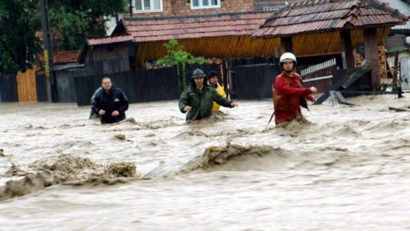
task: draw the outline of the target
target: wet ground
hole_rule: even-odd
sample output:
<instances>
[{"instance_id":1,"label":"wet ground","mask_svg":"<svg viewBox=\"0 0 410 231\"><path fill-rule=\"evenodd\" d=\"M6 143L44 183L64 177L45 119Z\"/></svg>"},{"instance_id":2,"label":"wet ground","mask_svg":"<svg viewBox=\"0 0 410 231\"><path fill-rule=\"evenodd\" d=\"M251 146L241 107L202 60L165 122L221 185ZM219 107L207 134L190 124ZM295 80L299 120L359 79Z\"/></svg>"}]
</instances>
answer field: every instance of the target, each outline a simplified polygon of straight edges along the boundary
<instances>
[{"instance_id":1,"label":"wet ground","mask_svg":"<svg viewBox=\"0 0 410 231\"><path fill-rule=\"evenodd\" d=\"M0 230L261 230L410 230L410 204L408 200L410 189L410 94L399 100L394 95L366 96L347 99L356 106L324 104L303 112L309 123L293 122L284 127L276 128L273 123L266 128L272 109L272 100L256 101L239 101L240 107L232 109L221 108L225 114L187 125L183 114L179 112L176 101L132 104L127 112L127 120L115 125L100 125L98 120L88 120L89 108L72 104L22 103L0 104L0 194ZM389 106L404 109L404 111L389 110Z\"/></svg>"}]
</instances>

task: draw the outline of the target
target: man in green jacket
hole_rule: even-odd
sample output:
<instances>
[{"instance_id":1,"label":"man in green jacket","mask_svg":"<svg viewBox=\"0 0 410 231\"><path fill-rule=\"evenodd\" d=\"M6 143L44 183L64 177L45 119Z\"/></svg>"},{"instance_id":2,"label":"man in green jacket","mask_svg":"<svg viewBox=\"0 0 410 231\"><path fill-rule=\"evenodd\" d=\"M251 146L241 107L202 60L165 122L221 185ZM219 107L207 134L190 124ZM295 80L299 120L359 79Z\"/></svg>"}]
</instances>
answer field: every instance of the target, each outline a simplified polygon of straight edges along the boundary
<instances>
[{"instance_id":1,"label":"man in green jacket","mask_svg":"<svg viewBox=\"0 0 410 231\"><path fill-rule=\"evenodd\" d=\"M219 95L215 89L206 83L205 74L201 69L197 68L193 73L192 77L190 79L192 85L184 90L180 97L179 104L179 108L182 113L188 112L186 118L186 120L188 123L194 120L199 120L203 118L211 116L212 114L213 101L225 107L234 107L239 105L236 102L230 101L226 99Z\"/></svg>"}]
</instances>

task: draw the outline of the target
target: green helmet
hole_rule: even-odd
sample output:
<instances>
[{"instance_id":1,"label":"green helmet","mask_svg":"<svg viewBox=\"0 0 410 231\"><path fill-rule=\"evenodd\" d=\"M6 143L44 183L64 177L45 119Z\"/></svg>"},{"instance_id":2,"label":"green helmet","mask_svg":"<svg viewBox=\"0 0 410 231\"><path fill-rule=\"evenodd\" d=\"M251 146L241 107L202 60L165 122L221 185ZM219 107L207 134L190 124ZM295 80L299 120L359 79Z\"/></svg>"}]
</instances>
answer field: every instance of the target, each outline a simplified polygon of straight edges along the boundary
<instances>
[{"instance_id":1,"label":"green helmet","mask_svg":"<svg viewBox=\"0 0 410 231\"><path fill-rule=\"evenodd\" d=\"M198 77L204 77L206 76L203 70L202 70L198 68L196 69L195 69L191 78L192 79Z\"/></svg>"}]
</instances>

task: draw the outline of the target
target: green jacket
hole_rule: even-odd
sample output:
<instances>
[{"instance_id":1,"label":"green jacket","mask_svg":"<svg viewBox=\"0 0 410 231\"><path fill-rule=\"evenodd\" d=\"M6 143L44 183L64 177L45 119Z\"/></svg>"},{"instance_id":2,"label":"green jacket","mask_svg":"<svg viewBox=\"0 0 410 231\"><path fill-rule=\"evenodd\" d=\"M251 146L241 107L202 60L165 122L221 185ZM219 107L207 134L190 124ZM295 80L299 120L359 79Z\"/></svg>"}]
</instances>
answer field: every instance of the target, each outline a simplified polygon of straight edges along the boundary
<instances>
[{"instance_id":1,"label":"green jacket","mask_svg":"<svg viewBox=\"0 0 410 231\"><path fill-rule=\"evenodd\" d=\"M225 107L233 107L229 105L232 102L219 95L215 89L209 85L205 85L201 92L195 86L191 86L185 89L182 93L180 97L179 104L180 111L185 114L184 109L187 106L191 106L192 110L187 113L186 119L187 121L194 120L200 118L204 118L210 116L212 113L213 101L214 101L221 105Z\"/></svg>"}]
</instances>

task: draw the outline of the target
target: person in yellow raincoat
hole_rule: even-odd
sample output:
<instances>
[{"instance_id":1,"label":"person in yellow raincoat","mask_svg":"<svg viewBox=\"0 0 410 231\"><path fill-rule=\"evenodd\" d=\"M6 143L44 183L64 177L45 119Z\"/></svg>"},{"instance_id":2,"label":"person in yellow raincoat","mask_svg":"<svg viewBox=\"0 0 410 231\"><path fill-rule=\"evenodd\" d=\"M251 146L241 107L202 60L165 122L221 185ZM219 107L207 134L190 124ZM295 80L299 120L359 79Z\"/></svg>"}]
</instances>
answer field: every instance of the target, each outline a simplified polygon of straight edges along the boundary
<instances>
[{"instance_id":1,"label":"person in yellow raincoat","mask_svg":"<svg viewBox=\"0 0 410 231\"><path fill-rule=\"evenodd\" d=\"M223 97L226 98L226 94L223 87L218 83L219 75L217 72L213 71L210 71L208 75L208 84L216 89L217 93ZM220 105L214 101L213 103L212 112L216 112L219 111Z\"/></svg>"}]
</instances>

